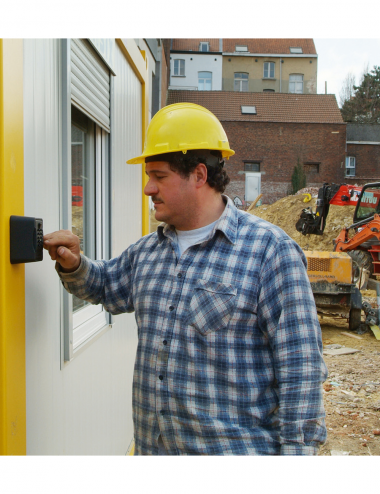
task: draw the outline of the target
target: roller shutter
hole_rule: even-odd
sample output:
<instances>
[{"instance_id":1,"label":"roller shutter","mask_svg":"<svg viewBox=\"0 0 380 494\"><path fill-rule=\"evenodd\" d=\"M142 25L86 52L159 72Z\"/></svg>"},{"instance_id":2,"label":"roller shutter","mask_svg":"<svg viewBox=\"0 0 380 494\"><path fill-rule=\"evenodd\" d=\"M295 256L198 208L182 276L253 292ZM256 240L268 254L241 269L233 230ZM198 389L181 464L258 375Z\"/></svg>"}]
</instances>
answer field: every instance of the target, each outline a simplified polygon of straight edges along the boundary
<instances>
[{"instance_id":1,"label":"roller shutter","mask_svg":"<svg viewBox=\"0 0 380 494\"><path fill-rule=\"evenodd\" d=\"M71 103L106 130L110 133L110 74L109 70L97 54L88 41L80 39L72 39L70 43L71 47Z\"/></svg>"}]
</instances>

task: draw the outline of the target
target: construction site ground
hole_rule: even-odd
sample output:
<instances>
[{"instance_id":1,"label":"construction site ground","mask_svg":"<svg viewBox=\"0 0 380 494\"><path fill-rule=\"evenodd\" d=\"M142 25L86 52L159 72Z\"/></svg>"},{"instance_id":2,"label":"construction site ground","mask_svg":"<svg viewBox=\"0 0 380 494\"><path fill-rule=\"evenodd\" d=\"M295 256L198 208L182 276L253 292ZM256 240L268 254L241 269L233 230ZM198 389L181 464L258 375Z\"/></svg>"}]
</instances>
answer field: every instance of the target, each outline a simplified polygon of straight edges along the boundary
<instances>
[{"instance_id":1,"label":"construction site ground","mask_svg":"<svg viewBox=\"0 0 380 494\"><path fill-rule=\"evenodd\" d=\"M323 355L330 375L323 386L323 392L326 415L326 423L328 434L326 443L320 448L319 455L324 456L371 456L380 455L380 343L370 329L364 334L348 331L348 319L327 314L319 316L322 332L323 350L352 349L358 352L344 355ZM339 233L342 227L352 225L354 207L331 206L323 236L310 235L304 236L296 230L295 225L304 207L312 207L314 211L318 188L308 188L300 191L295 195L287 196L270 205L262 205L249 212L280 227L305 250L333 251L332 241ZM363 300L370 302L373 308L377 308L375 290L362 290ZM151 231L155 231L158 223L151 212ZM306 193L310 193L312 198L308 203L303 203ZM365 320L364 311L361 318Z\"/></svg>"}]
</instances>

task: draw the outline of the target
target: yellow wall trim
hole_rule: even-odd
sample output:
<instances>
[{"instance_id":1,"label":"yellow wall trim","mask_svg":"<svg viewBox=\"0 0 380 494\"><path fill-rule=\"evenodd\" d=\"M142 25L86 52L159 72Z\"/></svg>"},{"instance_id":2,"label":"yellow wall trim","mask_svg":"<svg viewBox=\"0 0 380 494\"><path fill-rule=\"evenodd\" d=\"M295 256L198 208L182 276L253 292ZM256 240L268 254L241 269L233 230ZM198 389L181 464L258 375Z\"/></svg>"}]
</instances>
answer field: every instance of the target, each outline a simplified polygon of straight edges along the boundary
<instances>
[{"instance_id":1,"label":"yellow wall trim","mask_svg":"<svg viewBox=\"0 0 380 494\"><path fill-rule=\"evenodd\" d=\"M148 60L145 51L140 51L134 39L117 39L115 40L142 84L142 143L144 148L146 132L149 122L149 81ZM149 198L142 193L142 236L149 234ZM145 167L142 165L142 188L144 189L147 182L147 177L145 173Z\"/></svg>"},{"instance_id":2,"label":"yellow wall trim","mask_svg":"<svg viewBox=\"0 0 380 494\"><path fill-rule=\"evenodd\" d=\"M24 264L11 265L9 246L9 219L11 215L24 215L24 209L23 93L23 40L0 40L0 455L26 455L26 392L25 359L25 287Z\"/></svg>"}]
</instances>

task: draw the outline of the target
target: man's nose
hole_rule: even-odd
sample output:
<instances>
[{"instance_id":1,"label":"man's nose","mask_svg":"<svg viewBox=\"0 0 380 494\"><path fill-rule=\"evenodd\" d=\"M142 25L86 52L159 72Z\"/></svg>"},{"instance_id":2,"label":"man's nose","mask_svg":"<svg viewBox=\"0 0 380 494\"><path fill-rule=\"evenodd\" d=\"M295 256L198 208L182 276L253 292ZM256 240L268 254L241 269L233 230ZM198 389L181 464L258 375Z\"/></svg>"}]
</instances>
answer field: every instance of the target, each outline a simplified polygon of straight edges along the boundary
<instances>
[{"instance_id":1,"label":"man's nose","mask_svg":"<svg viewBox=\"0 0 380 494\"><path fill-rule=\"evenodd\" d=\"M148 196L150 196L154 195L158 193L158 189L156 185L150 180L147 181L149 182L145 185L144 190L144 194Z\"/></svg>"}]
</instances>

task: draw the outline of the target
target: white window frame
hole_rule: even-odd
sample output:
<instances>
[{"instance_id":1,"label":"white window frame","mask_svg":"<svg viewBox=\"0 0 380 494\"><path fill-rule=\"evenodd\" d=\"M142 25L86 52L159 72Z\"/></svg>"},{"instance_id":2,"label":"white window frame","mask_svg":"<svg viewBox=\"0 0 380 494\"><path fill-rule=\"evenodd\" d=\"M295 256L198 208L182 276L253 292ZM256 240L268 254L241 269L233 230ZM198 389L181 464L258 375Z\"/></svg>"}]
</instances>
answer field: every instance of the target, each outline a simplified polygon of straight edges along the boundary
<instances>
[{"instance_id":1,"label":"white window frame","mask_svg":"<svg viewBox=\"0 0 380 494\"><path fill-rule=\"evenodd\" d=\"M198 74L198 91L205 91L212 90L212 72L208 71L199 71ZM206 82L210 82L210 89L201 89L200 86L202 83L204 87L206 83ZM200 74L210 74L210 77L206 76L200 76Z\"/></svg>"},{"instance_id":2,"label":"white window frame","mask_svg":"<svg viewBox=\"0 0 380 494\"><path fill-rule=\"evenodd\" d=\"M303 52L303 51L302 47L290 47L290 53L295 54L302 54Z\"/></svg>"},{"instance_id":3,"label":"white window frame","mask_svg":"<svg viewBox=\"0 0 380 494\"><path fill-rule=\"evenodd\" d=\"M177 59L173 60L173 76L177 77L184 76L185 76L185 60L183 59Z\"/></svg>"},{"instance_id":4,"label":"white window frame","mask_svg":"<svg viewBox=\"0 0 380 494\"><path fill-rule=\"evenodd\" d=\"M106 153L108 147L106 142L107 136L105 131L95 124L95 158L94 162L95 168L94 178L95 182L95 223L96 227L95 242L95 259L101 259L105 258L106 248L106 203L105 199L106 195L106 187L105 172L107 160ZM73 352L102 328L108 325L108 317L102 305L88 305L73 313L73 341Z\"/></svg>"},{"instance_id":5,"label":"white window frame","mask_svg":"<svg viewBox=\"0 0 380 494\"><path fill-rule=\"evenodd\" d=\"M199 51L202 52L209 52L209 42L200 42L199 47ZM202 49L205 47L207 49Z\"/></svg>"},{"instance_id":6,"label":"white window frame","mask_svg":"<svg viewBox=\"0 0 380 494\"><path fill-rule=\"evenodd\" d=\"M247 73L237 72L239 73L234 73L234 91L239 92L248 92L248 86L249 74ZM246 88L243 87L246 86ZM242 76L247 76L245 77Z\"/></svg>"},{"instance_id":7,"label":"white window frame","mask_svg":"<svg viewBox=\"0 0 380 494\"><path fill-rule=\"evenodd\" d=\"M303 74L289 74L289 93L294 94L303 94Z\"/></svg>"},{"instance_id":8,"label":"white window frame","mask_svg":"<svg viewBox=\"0 0 380 494\"><path fill-rule=\"evenodd\" d=\"M263 78L266 79L275 79L275 62L270 61L266 61L265 63L264 61L263 68L264 72L263 73ZM273 76L271 76L272 69L273 67Z\"/></svg>"},{"instance_id":9,"label":"white window frame","mask_svg":"<svg viewBox=\"0 0 380 494\"><path fill-rule=\"evenodd\" d=\"M348 177L355 177L356 173L356 158L351 156L347 156L345 162L346 166L345 167L345 176Z\"/></svg>"}]
</instances>

